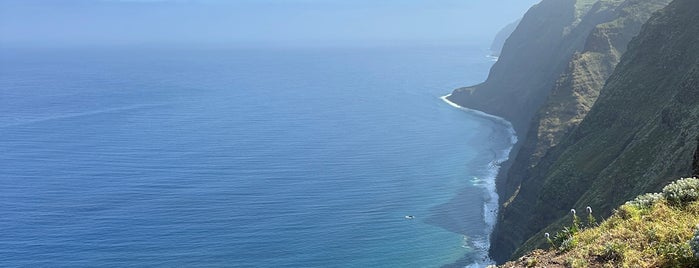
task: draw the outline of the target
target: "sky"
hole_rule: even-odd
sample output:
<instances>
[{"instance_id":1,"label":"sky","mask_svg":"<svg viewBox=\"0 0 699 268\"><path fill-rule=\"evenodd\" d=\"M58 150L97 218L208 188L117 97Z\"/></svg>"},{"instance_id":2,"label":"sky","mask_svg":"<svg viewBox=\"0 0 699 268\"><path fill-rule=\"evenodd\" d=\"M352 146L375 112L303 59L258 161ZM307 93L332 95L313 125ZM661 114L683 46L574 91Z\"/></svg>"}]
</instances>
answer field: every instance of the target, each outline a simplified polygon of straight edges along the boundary
<instances>
[{"instance_id":1,"label":"sky","mask_svg":"<svg viewBox=\"0 0 699 268\"><path fill-rule=\"evenodd\" d=\"M7 46L229 46L251 47L264 46L331 46L425 44L463 44L480 42L492 39L500 28L520 17L539 0L0 0L0 45Z\"/></svg>"}]
</instances>

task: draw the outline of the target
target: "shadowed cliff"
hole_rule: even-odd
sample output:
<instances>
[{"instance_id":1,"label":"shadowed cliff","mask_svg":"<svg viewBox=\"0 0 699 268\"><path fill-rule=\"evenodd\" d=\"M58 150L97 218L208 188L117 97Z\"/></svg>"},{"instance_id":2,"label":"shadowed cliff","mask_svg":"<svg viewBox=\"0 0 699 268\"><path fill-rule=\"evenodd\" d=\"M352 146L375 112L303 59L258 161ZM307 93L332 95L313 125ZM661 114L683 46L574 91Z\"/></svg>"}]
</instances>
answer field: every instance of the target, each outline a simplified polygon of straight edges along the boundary
<instances>
[{"instance_id":1,"label":"shadowed cliff","mask_svg":"<svg viewBox=\"0 0 699 268\"><path fill-rule=\"evenodd\" d=\"M692 0L676 0L671 5L654 15L643 27L640 34L629 44L628 49L579 126L565 132L554 147L548 150L521 180L521 188L502 210L492 254L502 260L508 257L507 253L516 249L516 256L542 245L543 232L555 232L570 209L591 206L606 216L611 215L611 210L640 193L657 191L673 178L692 175L696 169L697 137L699 130L699 23L699 2ZM637 0L627 2L631 4L644 2Z\"/></svg>"},{"instance_id":2,"label":"shadowed cliff","mask_svg":"<svg viewBox=\"0 0 699 268\"><path fill-rule=\"evenodd\" d=\"M586 37L582 50L575 52L569 62L567 67L556 82L546 101L534 117L528 130L521 143L521 148L515 156L511 167L506 175L501 177L498 186L506 208L519 193L522 181L530 176L531 169L537 166L541 158L545 156L549 149L557 145L563 137L578 126L597 100L600 91L618 63L630 40L638 34L642 26L654 12L666 6L671 0L627 0L623 1L597 1L588 8L588 17L602 17L594 14L605 14L611 20L596 25ZM500 255L499 259L505 259L525 237L512 236L498 228L493 236L494 255Z\"/></svg>"},{"instance_id":3,"label":"shadowed cliff","mask_svg":"<svg viewBox=\"0 0 699 268\"><path fill-rule=\"evenodd\" d=\"M505 43L499 59L493 66L486 81L478 85L456 89L448 99L462 106L472 108L503 117L512 122L518 133L522 133L536 109L542 103L545 96L564 67L560 59L571 57L574 45L572 40L566 40L566 27L572 24L575 20L575 0L545 0L530 9L525 15L515 30Z\"/></svg>"},{"instance_id":4,"label":"shadowed cliff","mask_svg":"<svg viewBox=\"0 0 699 268\"><path fill-rule=\"evenodd\" d=\"M512 123L520 136L527 133L532 118L544 103L559 78L566 70L574 54L583 50L589 35L599 24L610 22L618 17L613 8L626 1L619 0L596 1L592 0L543 0L528 11L504 45L498 61L493 66L486 81L478 85L456 89L448 99L460 105L503 117Z\"/></svg>"}]
</instances>

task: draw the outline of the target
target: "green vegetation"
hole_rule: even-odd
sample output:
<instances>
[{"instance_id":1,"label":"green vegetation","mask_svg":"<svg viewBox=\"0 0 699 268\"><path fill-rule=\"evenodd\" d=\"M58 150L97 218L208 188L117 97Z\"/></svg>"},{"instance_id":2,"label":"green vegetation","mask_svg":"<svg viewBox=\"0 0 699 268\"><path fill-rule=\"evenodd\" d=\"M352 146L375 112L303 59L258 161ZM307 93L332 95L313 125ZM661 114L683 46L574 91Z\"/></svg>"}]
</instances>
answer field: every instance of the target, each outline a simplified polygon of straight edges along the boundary
<instances>
[{"instance_id":1,"label":"green vegetation","mask_svg":"<svg viewBox=\"0 0 699 268\"><path fill-rule=\"evenodd\" d=\"M643 195L619 207L610 217L599 225L573 232L577 223L574 219L569 227L565 227L557 236L563 236L565 240L551 242L555 245L548 251L537 251L526 256L515 262L508 263L503 267L534 267L538 265L558 268L557 264L568 267L699 267L699 197L695 194L699 183L699 179L691 178L677 181L665 187L661 194ZM537 264L530 266L534 259Z\"/></svg>"},{"instance_id":2,"label":"green vegetation","mask_svg":"<svg viewBox=\"0 0 699 268\"><path fill-rule=\"evenodd\" d=\"M699 222L699 198L696 194L696 190L699 185L699 179L683 179L664 188L662 198L657 199L650 205L630 202L622 206L608 219L602 223L599 227L588 229L573 235L571 239L576 241L576 245L567 250L567 258L572 267L574 263L601 263L609 267L699 267L699 259L695 258L689 243L694 233L694 228Z\"/></svg>"},{"instance_id":3,"label":"green vegetation","mask_svg":"<svg viewBox=\"0 0 699 268\"><path fill-rule=\"evenodd\" d=\"M539 110L532 122L529 133L525 140L525 149L520 153L528 162L525 167L535 166L548 150L558 144L562 138L581 123L596 101L605 82L611 75L632 38L638 34L642 26L654 12L666 6L671 0L622 1L618 0L587 0L576 2L576 11L590 17L597 17L609 13L615 14L607 21L596 25L586 36L583 48L575 53L567 64L567 68L556 82L547 100ZM512 170L511 174L523 172L521 170Z\"/></svg>"},{"instance_id":4,"label":"green vegetation","mask_svg":"<svg viewBox=\"0 0 699 268\"><path fill-rule=\"evenodd\" d=\"M663 198L663 195L660 193L649 193L647 194L641 195L632 201L627 202L627 204L635 206L641 208L649 208L651 207L657 202Z\"/></svg>"},{"instance_id":5,"label":"green vegetation","mask_svg":"<svg viewBox=\"0 0 699 268\"><path fill-rule=\"evenodd\" d=\"M696 136L699 131L699 31L699 0L676 0L652 16L640 29L638 36L628 43L628 47L595 99L589 98L595 92L584 90L594 88L590 74L600 70L598 65L585 63L601 63L592 56L598 55L603 47L625 38L617 38L620 32L611 28L643 20L639 12L663 3L651 0L628 0L615 10L625 15L598 27L589 35L586 47L590 51L581 53L568 78L561 77L574 82L572 88L581 90L561 91L554 90L547 103L560 110L549 110L544 118L565 130L566 120L581 116L580 122L571 125L555 143L541 154L539 160L531 162L526 152L536 152L537 144L524 141L508 175L502 182L506 184L502 200L508 202L500 211L500 217L493 235L492 255L498 260L521 256L533 250L550 244L544 233L554 234L571 224L570 208L593 207L599 217L609 217L615 208L643 193L660 191L671 179L694 174L698 143ZM654 194L645 195L633 200L641 207L653 208L659 200L674 206L693 194L689 189L687 193L669 191L661 196ZM609 258L613 258L621 245L608 244L607 250ZM587 100L591 100L589 113L581 113L579 108L587 105ZM537 132L533 126L530 138L542 133L548 136L552 133ZM567 243L580 245L583 241L576 239ZM560 89L571 88L559 83ZM610 60L615 53L606 53ZM614 16L609 11L605 16Z\"/></svg>"},{"instance_id":6,"label":"green vegetation","mask_svg":"<svg viewBox=\"0 0 699 268\"><path fill-rule=\"evenodd\" d=\"M699 200L699 179L693 178L688 179L684 179L673 183L669 185L664 188L662 193L664 197L669 203L673 205L680 206L686 205L692 202Z\"/></svg>"},{"instance_id":7,"label":"green vegetation","mask_svg":"<svg viewBox=\"0 0 699 268\"><path fill-rule=\"evenodd\" d=\"M695 257L695 258L699 258L699 225L697 225L696 228L694 235L691 241L690 240L690 245Z\"/></svg>"}]
</instances>

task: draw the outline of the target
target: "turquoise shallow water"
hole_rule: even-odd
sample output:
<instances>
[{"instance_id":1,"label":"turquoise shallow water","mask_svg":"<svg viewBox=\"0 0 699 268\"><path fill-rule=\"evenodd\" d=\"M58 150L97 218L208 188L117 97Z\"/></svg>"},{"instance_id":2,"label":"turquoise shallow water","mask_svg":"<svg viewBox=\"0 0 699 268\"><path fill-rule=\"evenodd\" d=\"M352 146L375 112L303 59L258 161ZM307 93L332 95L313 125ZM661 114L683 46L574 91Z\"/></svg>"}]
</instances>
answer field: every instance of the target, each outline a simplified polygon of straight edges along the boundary
<instances>
[{"instance_id":1,"label":"turquoise shallow water","mask_svg":"<svg viewBox=\"0 0 699 268\"><path fill-rule=\"evenodd\" d=\"M468 264L483 260L487 244L486 201L492 201L493 160L501 159L512 141L507 128L497 121L455 109L439 99L454 87L484 80L491 63L483 50L465 47L448 48L186 51L111 50L73 51L0 51L0 176L0 256L0 266L138 266L161 267L183 266L288 267L433 267Z\"/></svg>"}]
</instances>

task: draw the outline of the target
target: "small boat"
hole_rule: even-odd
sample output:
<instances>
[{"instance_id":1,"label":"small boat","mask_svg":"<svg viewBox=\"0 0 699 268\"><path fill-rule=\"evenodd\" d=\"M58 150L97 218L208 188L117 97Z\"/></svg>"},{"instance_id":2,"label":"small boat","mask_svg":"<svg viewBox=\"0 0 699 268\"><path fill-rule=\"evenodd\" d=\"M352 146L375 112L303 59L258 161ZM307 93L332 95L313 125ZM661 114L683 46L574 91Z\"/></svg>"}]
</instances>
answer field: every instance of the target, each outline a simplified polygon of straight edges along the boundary
<instances>
[{"instance_id":1,"label":"small boat","mask_svg":"<svg viewBox=\"0 0 699 268\"><path fill-rule=\"evenodd\" d=\"M406 214L405 219L414 219L415 217L411 215L407 215Z\"/></svg>"}]
</instances>

